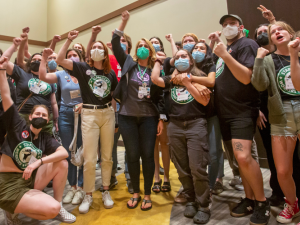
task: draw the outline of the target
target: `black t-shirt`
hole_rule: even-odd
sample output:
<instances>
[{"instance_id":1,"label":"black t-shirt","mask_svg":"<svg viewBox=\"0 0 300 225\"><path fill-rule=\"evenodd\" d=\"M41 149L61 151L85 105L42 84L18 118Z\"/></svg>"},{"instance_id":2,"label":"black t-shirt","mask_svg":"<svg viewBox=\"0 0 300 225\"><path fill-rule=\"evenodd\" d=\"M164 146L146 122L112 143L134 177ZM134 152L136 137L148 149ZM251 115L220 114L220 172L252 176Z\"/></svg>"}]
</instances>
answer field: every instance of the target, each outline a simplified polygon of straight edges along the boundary
<instances>
[{"instance_id":1,"label":"black t-shirt","mask_svg":"<svg viewBox=\"0 0 300 225\"><path fill-rule=\"evenodd\" d=\"M114 91L118 83L116 76L112 69L109 74L105 74L103 70L99 70L95 68L90 67L86 62L73 62L73 70L70 74L78 79L81 91L82 99L84 104L103 105L109 103L112 99L111 92Z\"/></svg>"},{"instance_id":2,"label":"black t-shirt","mask_svg":"<svg viewBox=\"0 0 300 225\"><path fill-rule=\"evenodd\" d=\"M45 132L41 132L36 140L34 140L34 135L26 124L26 121L19 116L16 106L14 104L3 114L3 118L7 131L7 135L3 144L1 148L1 154L4 154L12 158L16 166L21 170L25 170L30 160L33 155L36 159L40 159L44 154L49 155L55 152L58 147L61 146L51 135Z\"/></svg>"},{"instance_id":3,"label":"black t-shirt","mask_svg":"<svg viewBox=\"0 0 300 225\"><path fill-rule=\"evenodd\" d=\"M259 93L253 86L251 83L245 85L236 79L232 73L224 62L222 58L219 58L217 62L216 69L215 97L215 105L219 116L225 118L248 117L257 117L258 113ZM244 37L239 39L226 48L227 50L235 60L244 66L248 68L253 68L256 56L257 50L259 47L256 42L250 39Z\"/></svg>"},{"instance_id":4,"label":"black t-shirt","mask_svg":"<svg viewBox=\"0 0 300 225\"><path fill-rule=\"evenodd\" d=\"M168 112L168 116L171 118L182 120L190 120L196 118L205 117L206 113L206 107L201 104L195 100L193 96L187 91L186 87L182 86L175 86L171 81L170 83L171 78L171 74L170 76L166 76L162 77L165 83L165 89L169 91L165 92L166 107Z\"/></svg>"},{"instance_id":5,"label":"black t-shirt","mask_svg":"<svg viewBox=\"0 0 300 225\"><path fill-rule=\"evenodd\" d=\"M11 96L12 99L15 104L16 100L16 89L10 78L7 79L9 85ZM0 93L0 118L3 114L3 107L2 102L1 91ZM5 126L1 124L0 124L0 126Z\"/></svg>"},{"instance_id":6,"label":"black t-shirt","mask_svg":"<svg viewBox=\"0 0 300 225\"><path fill-rule=\"evenodd\" d=\"M272 53L272 57L274 62L276 74L276 81L278 88L279 88L282 100L291 100L295 99L299 100L300 98L300 92L296 90L295 90L294 86L292 82L290 68L290 56L279 55L274 53ZM299 61L300 63L300 58Z\"/></svg>"},{"instance_id":7,"label":"black t-shirt","mask_svg":"<svg viewBox=\"0 0 300 225\"><path fill-rule=\"evenodd\" d=\"M41 105L41 104L45 105L49 108L50 112L52 112L51 101L51 93L55 93L56 89L54 84L49 84L45 82L41 81L39 85L39 92L40 93L36 94L29 89L36 85L40 82L39 81L38 76L31 73L26 72L18 66L14 64L14 68L12 73L11 76L14 80L16 84L16 88L17 98L16 104L19 106L32 92L32 95L26 102L23 106L20 111L20 113L25 114L30 114L31 111L35 104L36 105Z\"/></svg>"}]
</instances>

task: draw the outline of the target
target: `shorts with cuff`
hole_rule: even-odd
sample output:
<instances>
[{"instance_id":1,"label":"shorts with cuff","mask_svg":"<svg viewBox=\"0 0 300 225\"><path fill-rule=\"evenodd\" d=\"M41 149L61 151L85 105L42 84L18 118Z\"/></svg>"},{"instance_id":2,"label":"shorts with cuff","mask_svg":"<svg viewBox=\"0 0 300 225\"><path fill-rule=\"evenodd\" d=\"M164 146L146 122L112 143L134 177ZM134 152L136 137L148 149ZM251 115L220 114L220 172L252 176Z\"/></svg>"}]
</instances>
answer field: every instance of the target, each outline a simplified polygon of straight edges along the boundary
<instances>
[{"instance_id":1,"label":"shorts with cuff","mask_svg":"<svg viewBox=\"0 0 300 225\"><path fill-rule=\"evenodd\" d=\"M296 137L300 134L300 100L284 100L283 103L284 112L285 112L287 120L287 124L283 125L279 124L271 124L271 135L274 136Z\"/></svg>"},{"instance_id":2,"label":"shorts with cuff","mask_svg":"<svg viewBox=\"0 0 300 225\"><path fill-rule=\"evenodd\" d=\"M9 172L0 172L0 208L12 214L14 214L14 212L21 199L24 195L27 192L32 189L34 189L35 178L36 176L37 170L35 170L34 172L33 170L31 177L27 180L26 181L23 177L22 179L23 173Z\"/></svg>"},{"instance_id":3,"label":"shorts with cuff","mask_svg":"<svg viewBox=\"0 0 300 225\"><path fill-rule=\"evenodd\" d=\"M225 118L219 117L221 133L222 135L223 141L229 141L233 139L250 140L252 141L256 130L256 122L257 118L252 117L242 118Z\"/></svg>"}]
</instances>

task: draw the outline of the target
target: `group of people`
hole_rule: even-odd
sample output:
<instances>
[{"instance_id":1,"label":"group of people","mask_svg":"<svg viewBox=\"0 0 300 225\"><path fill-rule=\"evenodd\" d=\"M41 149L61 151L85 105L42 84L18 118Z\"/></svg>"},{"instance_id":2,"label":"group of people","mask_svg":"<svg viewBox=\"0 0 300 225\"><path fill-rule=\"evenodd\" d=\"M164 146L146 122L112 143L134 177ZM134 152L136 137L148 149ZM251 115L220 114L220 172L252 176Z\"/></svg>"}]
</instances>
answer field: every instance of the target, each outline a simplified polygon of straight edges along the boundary
<instances>
[{"instance_id":1,"label":"group of people","mask_svg":"<svg viewBox=\"0 0 300 225\"><path fill-rule=\"evenodd\" d=\"M125 145L125 168L128 190L132 195L126 205L131 210L139 206L143 212L152 209L151 191L156 193L172 191L169 178L170 158L175 166L183 188L173 200L186 204L184 216L192 219L197 224L206 224L211 216L212 194L219 194L223 191L224 161L222 142L234 177L229 185L245 192L245 197L231 211L232 217L240 217L251 214L250 224L268 224L270 216L270 206L278 206L285 200L284 209L276 216L279 223L290 223L295 216L300 216L296 188L300 190L299 179L293 178L293 161L300 160L295 150L300 128L300 66L299 61L300 39L290 25L282 21L277 21L270 10L260 5L258 8L269 23L258 25L252 40L240 17L232 14L224 15L220 20L221 32L217 31L208 35L209 43L192 33L185 34L180 42L175 42L171 34L165 35L172 48L172 56L167 58L162 40L158 37L140 39L134 49L130 36L124 33L130 15L127 10L122 13L120 25L114 30L111 42L106 44L95 39L101 30L100 26L93 27L87 49L80 43L72 44L78 35L78 31L71 31L61 49L55 54L55 45L61 38L55 35L50 47L31 55L28 51L28 38L29 28L24 28L20 38L15 38L11 47L1 54L0 63L0 124L1 153L0 164L0 207L5 213L5 219L10 225L19 223L18 213L40 220L55 219L69 223L75 222L77 218L62 207L65 203L80 204L79 213L87 213L92 205L95 188L97 153L100 148L102 187L102 200L106 210L114 206L109 190L117 184L117 143L121 134ZM271 174L270 183L273 193L269 198L265 198L262 174L260 169L254 137L258 125L266 151ZM79 168L72 163L75 152L82 146L83 164ZM140 196L140 158L144 180L144 197ZM53 198L42 191L52 180ZM164 180L160 177L161 170L159 160L160 151L162 156ZM67 179L71 188L63 199L63 194ZM14 63L10 62L12 54L18 50L18 55ZM60 145L52 133L57 131L61 139ZM225 37L227 43L222 43L221 34Z\"/></svg>"}]
</instances>

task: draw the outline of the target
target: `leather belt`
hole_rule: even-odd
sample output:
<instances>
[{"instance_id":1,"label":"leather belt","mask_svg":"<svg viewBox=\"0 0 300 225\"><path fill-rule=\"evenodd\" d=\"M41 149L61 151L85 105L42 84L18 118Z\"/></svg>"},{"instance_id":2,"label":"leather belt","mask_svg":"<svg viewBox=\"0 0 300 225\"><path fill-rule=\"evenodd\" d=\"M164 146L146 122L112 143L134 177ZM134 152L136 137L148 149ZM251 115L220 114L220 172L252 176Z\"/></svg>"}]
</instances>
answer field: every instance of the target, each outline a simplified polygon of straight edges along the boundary
<instances>
[{"instance_id":1,"label":"leather belt","mask_svg":"<svg viewBox=\"0 0 300 225\"><path fill-rule=\"evenodd\" d=\"M108 103L104 105L86 105L84 103L82 107L84 108L91 109L104 109L109 107L112 106L111 102Z\"/></svg>"}]
</instances>

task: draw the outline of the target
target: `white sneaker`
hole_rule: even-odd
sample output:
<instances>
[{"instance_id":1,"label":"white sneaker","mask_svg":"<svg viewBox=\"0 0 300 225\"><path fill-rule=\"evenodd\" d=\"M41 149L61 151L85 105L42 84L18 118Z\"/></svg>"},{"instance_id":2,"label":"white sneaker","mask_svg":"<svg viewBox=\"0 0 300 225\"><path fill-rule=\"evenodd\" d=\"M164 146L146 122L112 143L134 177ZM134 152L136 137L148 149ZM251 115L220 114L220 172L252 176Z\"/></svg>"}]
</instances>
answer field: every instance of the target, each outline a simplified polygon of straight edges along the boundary
<instances>
[{"instance_id":1,"label":"white sneaker","mask_svg":"<svg viewBox=\"0 0 300 225\"><path fill-rule=\"evenodd\" d=\"M92 205L93 199L91 195L85 195L85 196L80 206L79 207L79 213L86 214L89 210L90 206Z\"/></svg>"},{"instance_id":2,"label":"white sneaker","mask_svg":"<svg viewBox=\"0 0 300 225\"><path fill-rule=\"evenodd\" d=\"M72 188L72 189L68 191L68 192L64 198L63 201L64 204L68 204L72 202L72 198L73 199L75 194L77 190L73 187Z\"/></svg>"},{"instance_id":3,"label":"white sneaker","mask_svg":"<svg viewBox=\"0 0 300 225\"><path fill-rule=\"evenodd\" d=\"M73 206L74 205L77 205L81 203L82 202L84 197L84 193L82 189L83 188L78 188L77 192L76 192L74 197L72 201Z\"/></svg>"},{"instance_id":4,"label":"white sneaker","mask_svg":"<svg viewBox=\"0 0 300 225\"><path fill-rule=\"evenodd\" d=\"M96 166L96 170L102 169L101 168L101 167L99 163L97 163Z\"/></svg>"},{"instance_id":5,"label":"white sneaker","mask_svg":"<svg viewBox=\"0 0 300 225\"><path fill-rule=\"evenodd\" d=\"M104 204L104 208L109 209L113 207L114 203L111 198L109 191L104 191L106 192L102 192L102 200Z\"/></svg>"},{"instance_id":6,"label":"white sneaker","mask_svg":"<svg viewBox=\"0 0 300 225\"><path fill-rule=\"evenodd\" d=\"M234 187L235 185L239 185L243 182L242 181L240 176L234 176L234 177L229 183L229 185Z\"/></svg>"},{"instance_id":7,"label":"white sneaker","mask_svg":"<svg viewBox=\"0 0 300 225\"><path fill-rule=\"evenodd\" d=\"M4 219L5 225L22 225L22 222L18 217L19 214L12 214L4 210L3 211L4 215Z\"/></svg>"},{"instance_id":8,"label":"white sneaker","mask_svg":"<svg viewBox=\"0 0 300 225\"><path fill-rule=\"evenodd\" d=\"M72 214L70 213L61 206L61 208L59 214L54 218L62 222L67 223L74 223L76 221L76 217Z\"/></svg>"}]
</instances>

